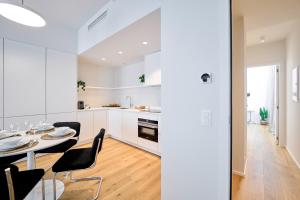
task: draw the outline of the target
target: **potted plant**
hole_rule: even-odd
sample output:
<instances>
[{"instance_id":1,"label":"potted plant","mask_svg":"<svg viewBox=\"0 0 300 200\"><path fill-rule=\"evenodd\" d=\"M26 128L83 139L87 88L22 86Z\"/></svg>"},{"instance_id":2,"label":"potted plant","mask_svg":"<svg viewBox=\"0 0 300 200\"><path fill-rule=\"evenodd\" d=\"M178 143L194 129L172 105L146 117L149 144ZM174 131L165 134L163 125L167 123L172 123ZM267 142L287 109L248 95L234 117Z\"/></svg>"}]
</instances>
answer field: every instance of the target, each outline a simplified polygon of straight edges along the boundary
<instances>
[{"instance_id":1,"label":"potted plant","mask_svg":"<svg viewBox=\"0 0 300 200\"><path fill-rule=\"evenodd\" d=\"M80 90L85 91L85 89L86 85L84 81L80 80L78 81L77 82L77 89L79 90L82 89Z\"/></svg>"},{"instance_id":2,"label":"potted plant","mask_svg":"<svg viewBox=\"0 0 300 200\"><path fill-rule=\"evenodd\" d=\"M139 78L141 84L144 84L145 82L145 74L142 74Z\"/></svg>"},{"instance_id":3,"label":"potted plant","mask_svg":"<svg viewBox=\"0 0 300 200\"><path fill-rule=\"evenodd\" d=\"M268 123L268 115L269 115L268 111L265 107L261 107L263 108L260 108L259 112L260 118L260 124L263 125L267 125Z\"/></svg>"}]
</instances>

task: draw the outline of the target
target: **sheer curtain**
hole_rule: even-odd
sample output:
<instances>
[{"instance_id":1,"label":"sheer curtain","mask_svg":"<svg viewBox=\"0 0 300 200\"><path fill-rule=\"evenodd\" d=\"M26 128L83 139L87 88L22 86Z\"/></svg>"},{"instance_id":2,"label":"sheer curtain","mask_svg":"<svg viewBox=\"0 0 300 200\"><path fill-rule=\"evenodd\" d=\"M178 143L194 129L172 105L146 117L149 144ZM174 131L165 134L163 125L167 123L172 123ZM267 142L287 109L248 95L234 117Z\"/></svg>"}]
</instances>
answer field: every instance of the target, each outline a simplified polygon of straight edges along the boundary
<instances>
[{"instance_id":1,"label":"sheer curtain","mask_svg":"<svg viewBox=\"0 0 300 200\"><path fill-rule=\"evenodd\" d=\"M262 107L268 108L269 116L270 131L275 131L276 125L276 104L277 106L276 97L276 66L262 66L260 67L251 67L247 69L247 93L250 93L250 95L247 99L247 109L250 114L251 111L251 117L253 122L258 123L260 122L259 109ZM249 119L249 114L248 114L248 121Z\"/></svg>"}]
</instances>

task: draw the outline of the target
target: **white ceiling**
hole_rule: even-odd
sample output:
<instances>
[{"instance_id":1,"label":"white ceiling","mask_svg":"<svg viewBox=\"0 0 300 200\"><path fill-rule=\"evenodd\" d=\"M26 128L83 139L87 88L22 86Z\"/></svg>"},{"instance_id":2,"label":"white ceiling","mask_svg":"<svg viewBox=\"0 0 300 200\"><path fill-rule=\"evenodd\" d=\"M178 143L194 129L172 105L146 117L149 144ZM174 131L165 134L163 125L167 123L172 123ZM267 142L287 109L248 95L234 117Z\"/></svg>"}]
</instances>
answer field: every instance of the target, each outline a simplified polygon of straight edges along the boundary
<instances>
[{"instance_id":1,"label":"white ceiling","mask_svg":"<svg viewBox=\"0 0 300 200\"><path fill-rule=\"evenodd\" d=\"M243 16L245 21L245 26L247 45L254 45L260 43L260 37L265 36L267 42L271 42L283 39L285 39L293 26L293 22L296 20L300 20L300 0L233 0L233 12L235 16Z\"/></svg>"},{"instance_id":2,"label":"white ceiling","mask_svg":"<svg viewBox=\"0 0 300 200\"><path fill-rule=\"evenodd\" d=\"M143 59L144 55L154 52L159 51L161 47L160 10L157 10L122 30L88 50L80 55L80 62L89 63L99 66L111 67L115 67L122 66L133 63L139 61ZM118 51L122 51L124 53L122 55L118 55ZM143 45L142 42L148 41L148 45ZM106 61L101 60L102 58L106 58Z\"/></svg>"},{"instance_id":3,"label":"white ceiling","mask_svg":"<svg viewBox=\"0 0 300 200\"><path fill-rule=\"evenodd\" d=\"M58 25L75 29L77 29L81 26L91 17L104 5L110 0L24 0L24 5L34 10L43 16L46 20L48 24L53 25ZM21 2L21 0L10 0L13 2Z\"/></svg>"}]
</instances>

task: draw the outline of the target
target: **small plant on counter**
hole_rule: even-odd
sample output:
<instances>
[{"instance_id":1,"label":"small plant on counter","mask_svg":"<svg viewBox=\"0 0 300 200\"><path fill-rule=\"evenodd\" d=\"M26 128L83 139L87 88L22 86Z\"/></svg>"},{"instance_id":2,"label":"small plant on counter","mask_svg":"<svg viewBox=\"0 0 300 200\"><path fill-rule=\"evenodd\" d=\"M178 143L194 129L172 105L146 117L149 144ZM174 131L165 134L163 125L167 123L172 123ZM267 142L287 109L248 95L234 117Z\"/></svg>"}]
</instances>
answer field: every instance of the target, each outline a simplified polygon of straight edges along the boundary
<instances>
[{"instance_id":1,"label":"small plant on counter","mask_svg":"<svg viewBox=\"0 0 300 200\"><path fill-rule=\"evenodd\" d=\"M85 91L86 83L84 81L80 80L78 81L77 82L77 86L78 90L82 89L80 90Z\"/></svg>"},{"instance_id":2,"label":"small plant on counter","mask_svg":"<svg viewBox=\"0 0 300 200\"><path fill-rule=\"evenodd\" d=\"M259 113L261 119L260 122L262 125L267 125L268 124L268 120L267 122L269 114L267 109L265 107L261 107L263 108L260 108Z\"/></svg>"},{"instance_id":3,"label":"small plant on counter","mask_svg":"<svg viewBox=\"0 0 300 200\"><path fill-rule=\"evenodd\" d=\"M143 74L139 77L140 83L145 83L145 74Z\"/></svg>"}]
</instances>

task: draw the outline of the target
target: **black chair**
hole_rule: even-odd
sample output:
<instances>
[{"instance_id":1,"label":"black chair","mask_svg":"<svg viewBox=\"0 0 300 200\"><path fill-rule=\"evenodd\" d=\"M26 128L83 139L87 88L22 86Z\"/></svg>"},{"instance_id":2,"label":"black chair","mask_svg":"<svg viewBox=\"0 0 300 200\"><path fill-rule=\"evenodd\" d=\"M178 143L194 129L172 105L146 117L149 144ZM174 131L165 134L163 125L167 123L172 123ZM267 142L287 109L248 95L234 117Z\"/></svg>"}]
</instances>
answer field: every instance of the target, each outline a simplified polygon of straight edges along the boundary
<instances>
[{"instance_id":1,"label":"black chair","mask_svg":"<svg viewBox=\"0 0 300 200\"><path fill-rule=\"evenodd\" d=\"M25 154L21 154L19 155L10 156L2 157L0 159L0 166L3 165L8 165L21 159L25 158L27 155Z\"/></svg>"},{"instance_id":2,"label":"black chair","mask_svg":"<svg viewBox=\"0 0 300 200\"><path fill-rule=\"evenodd\" d=\"M100 151L101 151L104 137L105 133L105 129L101 129L97 136L95 137L91 148L87 148L71 149L64 153L64 155L53 165L52 170L54 172L53 185L54 193L54 197L56 197L56 184L55 177L57 173L64 172L69 172L73 171L86 169L94 167L96 164L97 156ZM103 181L102 177L89 177L87 178L73 179L71 175L71 181L75 182L82 181L89 181L94 180L98 181L99 184L96 195L93 199L97 199L99 195L101 187L102 179Z\"/></svg>"},{"instance_id":3,"label":"black chair","mask_svg":"<svg viewBox=\"0 0 300 200\"><path fill-rule=\"evenodd\" d=\"M44 182L43 177L45 173L43 169L38 169L23 171L19 171L18 167L14 165L3 165L1 166L0 167L0 196L1 200L23 200L30 192L41 179L42 181L42 194L43 200L45 199L45 197Z\"/></svg>"},{"instance_id":4,"label":"black chair","mask_svg":"<svg viewBox=\"0 0 300 200\"><path fill-rule=\"evenodd\" d=\"M80 128L81 126L79 122L58 122L53 124L54 127L70 127L70 128L75 130L76 132L75 136L74 134L74 139L70 139L65 142L62 143L42 150L37 151L34 153L63 153L70 149L71 148L76 145L79 139L80 132Z\"/></svg>"}]
</instances>

